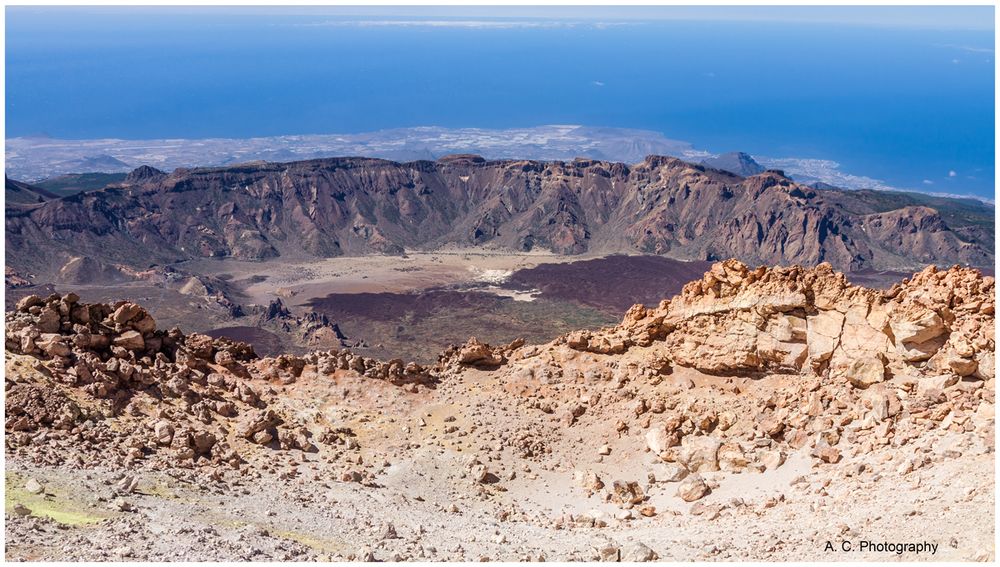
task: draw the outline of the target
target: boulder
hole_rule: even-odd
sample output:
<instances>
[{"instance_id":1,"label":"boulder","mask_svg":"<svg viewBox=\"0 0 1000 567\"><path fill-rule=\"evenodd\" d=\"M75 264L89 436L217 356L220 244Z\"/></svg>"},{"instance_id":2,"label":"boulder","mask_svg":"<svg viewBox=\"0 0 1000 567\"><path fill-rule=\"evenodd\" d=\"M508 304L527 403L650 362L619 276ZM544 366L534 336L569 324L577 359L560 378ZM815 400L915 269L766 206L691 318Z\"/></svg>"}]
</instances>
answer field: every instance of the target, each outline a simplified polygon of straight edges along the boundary
<instances>
[{"instance_id":1,"label":"boulder","mask_svg":"<svg viewBox=\"0 0 1000 567\"><path fill-rule=\"evenodd\" d=\"M27 482L25 483L24 488L25 491L31 494L36 495L40 494L44 492L44 488L37 480L33 478L29 478Z\"/></svg>"},{"instance_id":2,"label":"boulder","mask_svg":"<svg viewBox=\"0 0 1000 567\"><path fill-rule=\"evenodd\" d=\"M897 415L901 410L901 405L898 397L896 393L883 385L877 385L868 389L862 397L871 408L871 414L877 423Z\"/></svg>"},{"instance_id":3,"label":"boulder","mask_svg":"<svg viewBox=\"0 0 1000 567\"><path fill-rule=\"evenodd\" d=\"M647 445L651 452L658 455L668 448L679 444L679 439L677 433L668 429L664 423L657 423L650 428L645 437Z\"/></svg>"},{"instance_id":4,"label":"boulder","mask_svg":"<svg viewBox=\"0 0 1000 567\"><path fill-rule=\"evenodd\" d=\"M602 547L598 548L598 554L600 562L620 562L620 549L613 545L607 545Z\"/></svg>"},{"instance_id":5,"label":"boulder","mask_svg":"<svg viewBox=\"0 0 1000 567\"><path fill-rule=\"evenodd\" d=\"M620 558L621 562L648 562L658 559L658 555L650 548L644 544L639 542L634 542L624 546L621 550Z\"/></svg>"},{"instance_id":6,"label":"boulder","mask_svg":"<svg viewBox=\"0 0 1000 567\"><path fill-rule=\"evenodd\" d=\"M983 380L989 380L994 378L995 374L995 353L991 351L989 352L980 352L976 353L977 368L974 373L974 376Z\"/></svg>"},{"instance_id":7,"label":"boulder","mask_svg":"<svg viewBox=\"0 0 1000 567\"><path fill-rule=\"evenodd\" d=\"M184 342L185 349L194 357L205 360L212 360L212 356L214 347L214 342L212 338L206 335L193 333L186 336Z\"/></svg>"},{"instance_id":8,"label":"boulder","mask_svg":"<svg viewBox=\"0 0 1000 567\"><path fill-rule=\"evenodd\" d=\"M711 490L700 475L695 474L689 476L678 486L677 495L686 502L693 502L702 498L711 492Z\"/></svg>"},{"instance_id":9,"label":"boulder","mask_svg":"<svg viewBox=\"0 0 1000 567\"><path fill-rule=\"evenodd\" d=\"M282 423L281 418L270 409L246 412L236 427L236 434L243 438L252 440L258 443L265 443L270 441L274 437L269 435L267 441L260 441L255 435Z\"/></svg>"},{"instance_id":10,"label":"boulder","mask_svg":"<svg viewBox=\"0 0 1000 567\"><path fill-rule=\"evenodd\" d=\"M498 366L504 362L504 358L487 344L480 341L473 337L464 345L459 349L457 359L459 364L471 366Z\"/></svg>"},{"instance_id":11,"label":"boulder","mask_svg":"<svg viewBox=\"0 0 1000 567\"><path fill-rule=\"evenodd\" d=\"M169 446L173 440L174 432L174 428L171 423L165 420L159 420L154 426L154 438L157 444L165 446Z\"/></svg>"},{"instance_id":12,"label":"boulder","mask_svg":"<svg viewBox=\"0 0 1000 567\"><path fill-rule=\"evenodd\" d=\"M156 330L156 323L152 316L145 314L140 318L132 322L131 325L135 330L145 335L151 333Z\"/></svg>"},{"instance_id":13,"label":"boulder","mask_svg":"<svg viewBox=\"0 0 1000 567\"><path fill-rule=\"evenodd\" d=\"M958 383L958 376L947 374L942 375L923 377L918 379L916 393L919 396L926 396L933 393L942 391L948 387Z\"/></svg>"},{"instance_id":14,"label":"boulder","mask_svg":"<svg viewBox=\"0 0 1000 567\"><path fill-rule=\"evenodd\" d=\"M845 319L844 315L836 311L820 311L819 313L807 318L807 338L809 358L815 365L829 359L839 342Z\"/></svg>"},{"instance_id":15,"label":"boulder","mask_svg":"<svg viewBox=\"0 0 1000 567\"><path fill-rule=\"evenodd\" d=\"M857 359L852 362L843 370L842 374L854 387L863 389L885 380L885 364L883 360L880 356L868 356Z\"/></svg>"},{"instance_id":16,"label":"boulder","mask_svg":"<svg viewBox=\"0 0 1000 567\"><path fill-rule=\"evenodd\" d=\"M64 337L56 333L43 333L36 339L34 339L34 344L49 356L58 357L66 357L70 355L72 351L69 345L67 345Z\"/></svg>"},{"instance_id":17,"label":"boulder","mask_svg":"<svg viewBox=\"0 0 1000 567\"><path fill-rule=\"evenodd\" d=\"M597 474L591 470L584 471L576 471L574 474L574 479L577 485L586 490L590 490L595 492L603 488L604 484Z\"/></svg>"},{"instance_id":18,"label":"boulder","mask_svg":"<svg viewBox=\"0 0 1000 567\"><path fill-rule=\"evenodd\" d=\"M145 349L145 341L142 334L134 330L129 330L122 333L113 339L112 343L116 346L129 350L137 351Z\"/></svg>"},{"instance_id":19,"label":"boulder","mask_svg":"<svg viewBox=\"0 0 1000 567\"><path fill-rule=\"evenodd\" d=\"M785 461L785 456L784 452L778 449L774 449L772 450L766 450L759 453L759 463L767 470L774 470L781 466Z\"/></svg>"},{"instance_id":20,"label":"boulder","mask_svg":"<svg viewBox=\"0 0 1000 567\"><path fill-rule=\"evenodd\" d=\"M840 451L834 447L824 444L818 444L813 450L811 454L815 457L826 463L833 464L837 463L841 457Z\"/></svg>"},{"instance_id":21,"label":"boulder","mask_svg":"<svg viewBox=\"0 0 1000 567\"><path fill-rule=\"evenodd\" d=\"M57 333L60 331L61 323L61 318L59 312L49 307L44 307L39 314L36 321L36 328L41 333Z\"/></svg>"},{"instance_id":22,"label":"boulder","mask_svg":"<svg viewBox=\"0 0 1000 567\"><path fill-rule=\"evenodd\" d=\"M145 310L140 306L130 302L125 302L114 311L111 316L111 320L116 324L123 325L136 318L141 314L145 314Z\"/></svg>"},{"instance_id":23,"label":"boulder","mask_svg":"<svg viewBox=\"0 0 1000 567\"><path fill-rule=\"evenodd\" d=\"M632 505L640 503L645 499L645 495L638 482L632 481L623 481L617 480L613 482L612 499L616 502L623 505Z\"/></svg>"},{"instance_id":24,"label":"boulder","mask_svg":"<svg viewBox=\"0 0 1000 567\"><path fill-rule=\"evenodd\" d=\"M207 431L194 431L192 435L193 446L197 455L208 455L217 442L216 436Z\"/></svg>"},{"instance_id":25,"label":"boulder","mask_svg":"<svg viewBox=\"0 0 1000 567\"><path fill-rule=\"evenodd\" d=\"M481 464L477 464L472 466L469 473L473 481L481 484L486 483L490 476L489 472L486 466Z\"/></svg>"},{"instance_id":26,"label":"boulder","mask_svg":"<svg viewBox=\"0 0 1000 567\"><path fill-rule=\"evenodd\" d=\"M19 300L16 304L16 310L20 312L27 312L32 307L42 305L44 304L43 299L37 295L29 295Z\"/></svg>"},{"instance_id":27,"label":"boulder","mask_svg":"<svg viewBox=\"0 0 1000 567\"><path fill-rule=\"evenodd\" d=\"M739 472L745 469L749 462L745 456L742 447L737 442L730 442L722 444L718 450L718 465L721 470L729 472Z\"/></svg>"},{"instance_id":28,"label":"boulder","mask_svg":"<svg viewBox=\"0 0 1000 567\"><path fill-rule=\"evenodd\" d=\"M718 454L721 442L713 437L707 436L686 436L683 440L677 455L677 461L693 472L710 472L719 470Z\"/></svg>"},{"instance_id":29,"label":"boulder","mask_svg":"<svg viewBox=\"0 0 1000 567\"><path fill-rule=\"evenodd\" d=\"M909 343L918 344L927 342L941 335L946 332L944 322L938 313L928 310L890 320L889 325L897 343Z\"/></svg>"},{"instance_id":30,"label":"boulder","mask_svg":"<svg viewBox=\"0 0 1000 567\"><path fill-rule=\"evenodd\" d=\"M656 474L658 480L668 482L679 482L689 475L689 471L685 466L679 463L666 463L659 471L657 475Z\"/></svg>"},{"instance_id":31,"label":"boulder","mask_svg":"<svg viewBox=\"0 0 1000 567\"><path fill-rule=\"evenodd\" d=\"M959 357L954 357L947 360L947 367L958 376L968 376L974 374L978 367L977 360Z\"/></svg>"}]
</instances>

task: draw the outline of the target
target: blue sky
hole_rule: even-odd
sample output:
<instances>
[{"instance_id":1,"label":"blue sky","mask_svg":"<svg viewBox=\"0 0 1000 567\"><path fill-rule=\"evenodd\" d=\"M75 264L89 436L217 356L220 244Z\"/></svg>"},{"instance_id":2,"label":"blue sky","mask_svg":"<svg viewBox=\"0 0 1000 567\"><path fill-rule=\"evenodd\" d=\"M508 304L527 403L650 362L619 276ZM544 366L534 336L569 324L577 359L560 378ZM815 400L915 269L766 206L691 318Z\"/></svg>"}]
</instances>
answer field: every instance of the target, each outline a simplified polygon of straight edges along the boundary
<instances>
[{"instance_id":1,"label":"blue sky","mask_svg":"<svg viewBox=\"0 0 1000 567\"><path fill-rule=\"evenodd\" d=\"M299 15L348 17L352 16L396 18L405 17L427 18L574 19L633 20L660 20L755 21L860 25L880 27L903 27L925 29L940 29L993 30L993 7L989 6L614 6L325 6L298 6L280 7L254 6L158 7L151 6L140 9L148 13L250 15ZM8 6L8 13L29 12L89 13L100 12L133 13L136 7L83 7L47 8Z\"/></svg>"}]
</instances>

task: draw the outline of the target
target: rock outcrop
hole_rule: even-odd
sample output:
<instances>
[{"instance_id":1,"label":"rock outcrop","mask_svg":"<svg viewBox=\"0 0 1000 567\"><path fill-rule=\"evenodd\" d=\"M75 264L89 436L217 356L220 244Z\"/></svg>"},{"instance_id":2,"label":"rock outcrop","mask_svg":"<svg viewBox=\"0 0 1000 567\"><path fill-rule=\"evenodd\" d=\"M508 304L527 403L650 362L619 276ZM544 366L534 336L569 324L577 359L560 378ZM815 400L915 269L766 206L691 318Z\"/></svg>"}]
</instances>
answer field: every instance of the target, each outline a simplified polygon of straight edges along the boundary
<instances>
[{"instance_id":1,"label":"rock outcrop","mask_svg":"<svg viewBox=\"0 0 1000 567\"><path fill-rule=\"evenodd\" d=\"M658 345L659 351L674 364L712 373L802 372L808 374L826 374L861 388L884 381L888 376L931 371L988 379L994 377L994 337L995 281L973 269L955 267L944 271L930 267L884 292L850 285L843 274L835 272L828 263L809 270L798 267L751 269L736 260L717 263L704 277L685 286L681 294L655 308L632 307L620 326L600 332L577 332L563 339L573 349L604 354L622 353L632 346Z\"/></svg>"},{"instance_id":2,"label":"rock outcrop","mask_svg":"<svg viewBox=\"0 0 1000 567\"><path fill-rule=\"evenodd\" d=\"M139 305L125 300L114 304L84 304L73 294L24 297L6 317L5 336L6 352L36 358L32 373L52 378L49 385L7 373L7 447L31 446L34 433L47 428L84 436L85 447L102 454L101 459L120 459L127 462L166 452L164 459L201 465L239 467L242 462L237 439L282 449L310 450L312 434L294 417L283 418L270 409L261 384L292 384L308 366L313 374L332 377L339 369L408 388L431 385L436 381L422 366L397 360L385 362L339 350L312 353L303 357L287 355L262 359L245 343L195 333L185 334L178 329L158 330L152 316ZM140 416L141 429L130 432L107 428L104 416ZM89 401L90 413L82 410L78 395Z\"/></svg>"},{"instance_id":3,"label":"rock outcrop","mask_svg":"<svg viewBox=\"0 0 1000 567\"><path fill-rule=\"evenodd\" d=\"M303 317L295 316L284 304L280 298L272 299L267 307L257 306L251 306L248 310L251 315L259 311L256 322L258 327L274 327L283 332L294 335L298 342L312 348L320 348L325 345L331 345L341 347L348 346L347 337L336 323L329 320L326 315L315 311L309 311Z\"/></svg>"}]
</instances>

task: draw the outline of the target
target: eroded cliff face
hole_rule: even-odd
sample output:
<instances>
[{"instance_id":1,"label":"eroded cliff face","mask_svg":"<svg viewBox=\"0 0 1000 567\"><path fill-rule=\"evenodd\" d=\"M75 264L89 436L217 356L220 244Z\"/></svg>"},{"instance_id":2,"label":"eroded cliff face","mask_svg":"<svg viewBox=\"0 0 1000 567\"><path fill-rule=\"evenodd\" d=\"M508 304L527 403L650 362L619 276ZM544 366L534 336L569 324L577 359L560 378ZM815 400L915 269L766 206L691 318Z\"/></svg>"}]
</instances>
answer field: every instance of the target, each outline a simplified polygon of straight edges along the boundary
<instances>
[{"instance_id":1,"label":"eroded cliff face","mask_svg":"<svg viewBox=\"0 0 1000 567\"><path fill-rule=\"evenodd\" d=\"M374 159L342 158L282 164L251 164L229 168L178 170L170 174L142 169L116 187L9 209L6 232L9 263L19 270L48 275L52 261L84 256L102 264L142 267L198 257L233 257L243 259L397 253L407 249L459 245L489 245L522 251L540 248L563 254L629 252L664 254L681 259L719 259L733 256L749 263L814 265L825 260L841 270L901 268L930 263L992 264L992 242L955 232L931 209L912 207L890 211L878 210L847 191L817 191L795 183L775 171L744 178L670 158L652 156L634 165L580 159L573 162L487 161L475 156L455 156L434 162L397 163Z\"/></svg>"}]
</instances>

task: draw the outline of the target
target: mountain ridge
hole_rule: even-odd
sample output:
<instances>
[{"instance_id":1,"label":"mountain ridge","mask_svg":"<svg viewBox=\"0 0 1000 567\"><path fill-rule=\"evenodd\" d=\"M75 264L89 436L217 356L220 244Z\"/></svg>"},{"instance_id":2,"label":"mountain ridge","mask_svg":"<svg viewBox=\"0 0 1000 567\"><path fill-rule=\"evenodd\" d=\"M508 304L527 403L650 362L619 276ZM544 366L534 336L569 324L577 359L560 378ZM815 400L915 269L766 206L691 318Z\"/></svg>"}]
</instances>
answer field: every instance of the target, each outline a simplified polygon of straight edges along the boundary
<instances>
[{"instance_id":1,"label":"mountain ridge","mask_svg":"<svg viewBox=\"0 0 1000 567\"><path fill-rule=\"evenodd\" d=\"M829 262L841 270L911 268L925 263L987 265L993 263L992 226L977 233L954 230L935 209L921 206L921 226L909 226L905 210L887 223L884 213L904 208L859 199L853 192L814 190L771 170L748 178L663 156L650 156L635 165L580 158L572 161L488 160L472 155L454 155L431 161L396 162L372 158L342 157L284 163L256 162L225 167L179 169L167 174L148 168L115 185L9 212L6 233L9 261L16 269L46 274L53 262L83 255L99 262L144 267L204 257L230 257L253 260L281 257L322 257L369 254L401 254L408 249L433 249L449 245L486 246L522 251L544 248L559 254L649 253L687 260L714 260L732 256L751 263L777 264Z\"/></svg>"}]
</instances>

